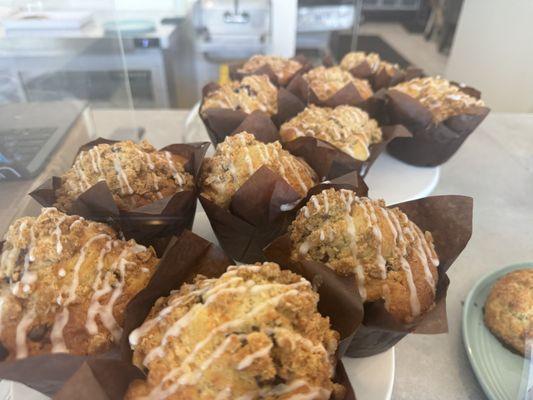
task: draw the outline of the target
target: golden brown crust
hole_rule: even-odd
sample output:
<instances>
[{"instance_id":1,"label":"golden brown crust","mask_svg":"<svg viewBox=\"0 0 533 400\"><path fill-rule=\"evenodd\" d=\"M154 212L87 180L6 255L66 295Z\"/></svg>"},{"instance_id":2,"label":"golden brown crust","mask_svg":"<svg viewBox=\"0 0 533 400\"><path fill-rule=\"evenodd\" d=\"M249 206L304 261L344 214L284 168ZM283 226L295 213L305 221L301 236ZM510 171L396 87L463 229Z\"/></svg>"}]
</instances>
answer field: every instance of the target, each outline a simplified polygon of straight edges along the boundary
<instances>
[{"instance_id":1,"label":"golden brown crust","mask_svg":"<svg viewBox=\"0 0 533 400\"><path fill-rule=\"evenodd\" d=\"M270 67L277 77L279 84L286 85L302 67L301 63L295 60L276 56L258 55L254 55L241 66L238 70L238 72L245 73L252 73L266 65Z\"/></svg>"},{"instance_id":2,"label":"golden brown crust","mask_svg":"<svg viewBox=\"0 0 533 400\"><path fill-rule=\"evenodd\" d=\"M432 114L434 122L440 122L452 116L463 114L470 107L481 107L485 106L484 102L469 95L461 91L459 87L440 77L427 77L423 78L416 78L406 82L401 83L391 88L391 90L397 90L417 100L430 110Z\"/></svg>"},{"instance_id":3,"label":"golden brown crust","mask_svg":"<svg viewBox=\"0 0 533 400\"><path fill-rule=\"evenodd\" d=\"M180 191L192 189L194 184L192 175L184 171L184 158L166 151L156 151L154 147L145 140L137 144L131 141L123 141L112 144L102 144L95 146L89 150L80 152L73 165L61 178L61 186L57 191L57 201L55 206L61 210L66 212L70 211L73 202L86 190L100 181L105 180L120 210L131 210L151 203Z\"/></svg>"},{"instance_id":4,"label":"golden brown crust","mask_svg":"<svg viewBox=\"0 0 533 400\"><path fill-rule=\"evenodd\" d=\"M119 340L127 303L147 284L158 262L153 249L136 244L133 240L127 241L119 240L115 231L105 224L87 221L77 216L68 216L52 208L47 208L37 217L27 217L16 220L6 234L0 261L0 327L0 342L10 359L53 352L69 352L75 354L91 354L104 351Z\"/></svg>"},{"instance_id":5,"label":"golden brown crust","mask_svg":"<svg viewBox=\"0 0 533 400\"><path fill-rule=\"evenodd\" d=\"M273 115L277 113L278 91L276 87L271 83L267 75L253 75L244 77L241 81L232 81L211 92L204 97L201 109L201 112L204 116L207 109L219 108L235 110L241 110L248 114L258 110L268 113L269 115Z\"/></svg>"},{"instance_id":6,"label":"golden brown crust","mask_svg":"<svg viewBox=\"0 0 533 400\"><path fill-rule=\"evenodd\" d=\"M287 142L300 137L310 136L330 143L356 159L364 161L370 156L369 146L382 140L382 134L377 122L369 117L366 112L356 107L344 105L333 108L319 107L310 105L295 117L281 126L280 135L283 142Z\"/></svg>"},{"instance_id":7,"label":"golden brown crust","mask_svg":"<svg viewBox=\"0 0 533 400\"><path fill-rule=\"evenodd\" d=\"M352 83L357 89L362 98L365 100L372 96L373 92L368 81L362 79L358 79L354 77L348 72L336 66L327 68L322 66L311 69L311 70L302 76L308 82L309 86L315 93L320 101L326 101L336 93L350 83Z\"/></svg>"},{"instance_id":8,"label":"golden brown crust","mask_svg":"<svg viewBox=\"0 0 533 400\"><path fill-rule=\"evenodd\" d=\"M379 73L382 69L386 71L388 75L393 75L400 71L400 68L398 64L394 64L381 60L380 56L376 53L354 52L350 52L345 55L341 61L340 66L343 69L347 71L351 71L352 69L357 67L361 64L366 61L370 67L372 75Z\"/></svg>"},{"instance_id":9,"label":"golden brown crust","mask_svg":"<svg viewBox=\"0 0 533 400\"><path fill-rule=\"evenodd\" d=\"M503 342L524 356L531 357L531 354L526 352L528 341L530 349L533 341L533 269L524 269L511 272L502 277L494 284L486 301L484 308L484 321L489 330Z\"/></svg>"},{"instance_id":10,"label":"golden brown crust","mask_svg":"<svg viewBox=\"0 0 533 400\"><path fill-rule=\"evenodd\" d=\"M253 135L246 132L242 132L228 137L223 142L219 144L213 157L205 159L200 174L200 185L204 196L222 207L228 207L232 197L239 188L262 166L267 166L273 171L280 174L294 190L304 197L309 189L317 183L317 177L313 170L302 160L283 150L279 142L265 144L255 139Z\"/></svg>"},{"instance_id":11,"label":"golden brown crust","mask_svg":"<svg viewBox=\"0 0 533 400\"><path fill-rule=\"evenodd\" d=\"M322 262L342 275L354 275L363 300L369 301L384 300L385 306L392 315L402 322L409 322L433 307L438 276L437 267L439 262L435 252L431 232L424 233L397 208L392 209L386 208L384 202L356 197L353 191L329 189L311 197L306 206L301 209L289 229L293 248L291 258L295 260L312 260Z\"/></svg>"},{"instance_id":12,"label":"golden brown crust","mask_svg":"<svg viewBox=\"0 0 533 400\"><path fill-rule=\"evenodd\" d=\"M218 279L197 278L193 284L186 284L166 298L159 299L144 324L129 336L134 351L133 364L148 371L146 381L136 381L129 388L125 399L147 398L152 399L194 399L203 400L249 398L284 399L298 394L307 398L328 400L334 388L332 380L335 353L339 337L329 326L329 320L317 312L318 294L313 291L309 282L290 271L282 271L275 263L233 266Z\"/></svg>"}]
</instances>

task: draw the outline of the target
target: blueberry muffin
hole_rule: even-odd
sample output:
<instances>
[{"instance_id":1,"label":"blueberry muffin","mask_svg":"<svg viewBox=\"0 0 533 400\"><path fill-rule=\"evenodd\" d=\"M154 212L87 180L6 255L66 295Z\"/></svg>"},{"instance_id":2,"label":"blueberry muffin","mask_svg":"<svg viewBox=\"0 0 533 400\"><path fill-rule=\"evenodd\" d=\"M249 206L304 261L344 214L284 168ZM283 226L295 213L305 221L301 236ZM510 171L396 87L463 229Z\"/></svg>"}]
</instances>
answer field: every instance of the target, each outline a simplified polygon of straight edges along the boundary
<instances>
[{"instance_id":1,"label":"blueberry muffin","mask_svg":"<svg viewBox=\"0 0 533 400\"><path fill-rule=\"evenodd\" d=\"M61 184L56 193L56 207L62 211L69 212L74 201L85 191L100 181L106 182L119 209L124 210L131 210L148 204L181 191L192 189L194 185L192 175L186 172L184 168L185 159L167 151L158 151L145 140L137 144L131 141L124 141L111 144L99 144L86 151L81 151L77 156L73 165L61 178Z\"/></svg>"},{"instance_id":2,"label":"blueberry muffin","mask_svg":"<svg viewBox=\"0 0 533 400\"><path fill-rule=\"evenodd\" d=\"M311 197L309 201L299 212L289 229L292 246L291 259L296 260L309 260L321 262L341 275L353 275L363 301L376 301L382 299L388 312L399 321L406 323L412 322L415 318L431 309L434 304L439 261L434 248L431 232L423 232L398 208L387 208L383 201L357 197L353 191L328 189Z\"/></svg>"},{"instance_id":3,"label":"blueberry muffin","mask_svg":"<svg viewBox=\"0 0 533 400\"><path fill-rule=\"evenodd\" d=\"M207 110L220 108L224 109L241 110L247 113L251 113L257 110L262 111L270 115L275 115L277 112L278 94L278 90L270 81L267 75L252 75L244 77L241 81L232 81L219 87L218 89L212 91L205 96L201 108L201 114L205 116Z\"/></svg>"},{"instance_id":4,"label":"blueberry muffin","mask_svg":"<svg viewBox=\"0 0 533 400\"><path fill-rule=\"evenodd\" d=\"M286 85L294 76L303 67L301 63L295 60L276 56L258 55L254 55L241 66L236 72L247 74L253 73L262 67L269 66L275 74L280 85Z\"/></svg>"},{"instance_id":5,"label":"blueberry muffin","mask_svg":"<svg viewBox=\"0 0 533 400\"><path fill-rule=\"evenodd\" d=\"M130 343L133 349L133 363L147 372L147 379L134 381L128 389L125 399L195 399L199 400L246 399L306 399L327 400L343 390L332 382L334 367L334 357L339 337L338 333L330 329L328 318L322 317L317 311L318 296L308 281L289 271L281 271L276 263L232 266L217 280L198 276L192 284L184 284L180 289L157 301L144 323L130 334Z\"/></svg>"},{"instance_id":6,"label":"blueberry muffin","mask_svg":"<svg viewBox=\"0 0 533 400\"><path fill-rule=\"evenodd\" d=\"M531 357L531 347L533 344L533 269L523 269L511 272L499 279L493 286L484 306L484 321L489 330L499 339L504 343L524 356ZM528 352L528 345L530 349Z\"/></svg>"},{"instance_id":7,"label":"blueberry muffin","mask_svg":"<svg viewBox=\"0 0 533 400\"><path fill-rule=\"evenodd\" d=\"M0 352L4 358L12 359L48 353L69 353L81 355L92 354L107 350L120 340L126 305L148 282L154 272L158 262L153 249L138 245L134 240L126 241L120 240L116 232L105 224L87 221L80 217L66 215L53 208L45 208L38 217L27 217L16 220L9 228L5 236L0 261L0 343Z\"/></svg>"},{"instance_id":8,"label":"blueberry muffin","mask_svg":"<svg viewBox=\"0 0 533 400\"><path fill-rule=\"evenodd\" d=\"M370 118L366 112L356 107L344 105L333 108L319 107L311 105L295 117L281 126L280 133L282 142L288 142L301 137L311 136L330 143L357 160L365 161L370 155L369 146L382 140L382 133L376 120Z\"/></svg>"},{"instance_id":9,"label":"blueberry muffin","mask_svg":"<svg viewBox=\"0 0 533 400\"><path fill-rule=\"evenodd\" d=\"M201 194L205 197L222 207L227 208L235 192L262 166L266 166L283 177L288 184L302 197L306 195L309 189L316 184L318 180L314 171L302 160L283 150L280 142L264 143L256 140L254 136L246 131L232 136L228 136L217 148L213 157L205 159L201 169L200 180Z\"/></svg>"},{"instance_id":10,"label":"blueberry muffin","mask_svg":"<svg viewBox=\"0 0 533 400\"><path fill-rule=\"evenodd\" d=\"M469 107L484 107L485 105L483 101L469 95L462 91L460 87L446 80L439 77L428 77L424 78L417 78L398 84L390 89L395 90L405 94L412 98L417 100L425 107L430 110L434 122L438 123L443 121L450 117L463 114L467 112Z\"/></svg>"},{"instance_id":11,"label":"blueberry muffin","mask_svg":"<svg viewBox=\"0 0 533 400\"><path fill-rule=\"evenodd\" d=\"M368 81L355 78L348 72L336 66L327 68L323 66L321 66L310 70L310 71L303 75L303 79L307 82L311 90L313 90L320 101L326 101L343 88L350 83L354 85L358 91L361 97L365 100L372 96L373 93Z\"/></svg>"}]
</instances>

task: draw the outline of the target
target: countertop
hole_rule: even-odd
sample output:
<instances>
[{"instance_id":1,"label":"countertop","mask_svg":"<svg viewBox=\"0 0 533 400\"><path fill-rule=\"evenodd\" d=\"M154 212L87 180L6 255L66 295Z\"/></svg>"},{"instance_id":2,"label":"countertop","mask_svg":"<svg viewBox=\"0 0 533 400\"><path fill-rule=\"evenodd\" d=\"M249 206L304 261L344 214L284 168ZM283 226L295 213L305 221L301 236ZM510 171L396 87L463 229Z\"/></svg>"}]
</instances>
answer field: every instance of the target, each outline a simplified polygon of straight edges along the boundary
<instances>
[{"instance_id":1,"label":"countertop","mask_svg":"<svg viewBox=\"0 0 533 400\"><path fill-rule=\"evenodd\" d=\"M442 166L441 178L433 194L459 194L472 196L474 200L474 225L472 238L449 272L451 282L447 299L449 333L436 335L410 335L396 346L396 374L392 399L443 399L483 399L484 395L470 367L461 338L461 321L462 305L470 289L483 275L511 264L532 260L533 226L533 114L513 114L491 113L451 160ZM147 138L158 145L170 130L178 140L183 131L186 111L163 111L155 115L148 111L143 111L122 115L114 111L94 111L95 127L100 134L107 135L116 127L132 119L147 129ZM184 132L186 138L199 140L197 132Z\"/></svg>"},{"instance_id":2,"label":"countertop","mask_svg":"<svg viewBox=\"0 0 533 400\"><path fill-rule=\"evenodd\" d=\"M532 261L533 221L533 114L509 114L491 113L450 161L442 166L441 178L433 194L462 194L474 197L474 230L470 242L448 273L451 280L447 301L449 333L437 335L410 335L396 346L396 374L393 393L394 400L407 399L483 399L484 395L470 367L461 339L461 320L462 304L472 286L485 274L514 263ZM138 110L134 112L118 110L94 110L91 128L96 135L110 137L117 128L142 126L147 130L146 138L157 147L173 142L209 140L197 125L185 132L185 120L188 112L183 110Z\"/></svg>"}]
</instances>

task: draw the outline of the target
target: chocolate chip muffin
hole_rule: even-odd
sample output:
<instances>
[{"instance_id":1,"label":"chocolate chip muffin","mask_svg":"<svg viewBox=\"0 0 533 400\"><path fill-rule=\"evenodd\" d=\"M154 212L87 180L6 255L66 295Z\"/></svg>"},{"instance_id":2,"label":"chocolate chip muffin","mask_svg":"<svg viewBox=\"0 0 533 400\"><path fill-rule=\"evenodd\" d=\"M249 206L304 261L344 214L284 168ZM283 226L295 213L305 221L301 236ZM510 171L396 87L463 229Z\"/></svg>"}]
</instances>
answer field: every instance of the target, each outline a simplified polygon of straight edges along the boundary
<instances>
[{"instance_id":1,"label":"chocolate chip muffin","mask_svg":"<svg viewBox=\"0 0 533 400\"><path fill-rule=\"evenodd\" d=\"M382 133L376 120L370 118L366 112L356 107L344 105L333 108L319 107L311 105L295 117L281 126L280 135L283 142L288 142L301 137L310 136L330 143L354 158L363 161L370 156L369 146L382 140Z\"/></svg>"},{"instance_id":2,"label":"chocolate chip muffin","mask_svg":"<svg viewBox=\"0 0 533 400\"><path fill-rule=\"evenodd\" d=\"M254 55L241 66L237 71L240 73L252 73L265 66L269 66L275 74L280 85L286 85L298 71L302 69L302 64L295 60L276 56L258 55Z\"/></svg>"},{"instance_id":3,"label":"chocolate chip muffin","mask_svg":"<svg viewBox=\"0 0 533 400\"><path fill-rule=\"evenodd\" d=\"M192 284L186 284L166 298L160 298L141 327L133 331L129 338L134 351L133 363L147 372L147 379L134 381L128 389L125 399L195 399L199 400L246 399L329 399L332 394L341 392L339 385L333 384L334 357L339 337L338 333L330 329L328 318L322 317L317 311L318 296L308 281L289 271L281 271L276 263L232 266L218 279L207 279L199 275Z\"/></svg>"},{"instance_id":4,"label":"chocolate chip muffin","mask_svg":"<svg viewBox=\"0 0 533 400\"><path fill-rule=\"evenodd\" d=\"M395 90L405 94L417 100L432 113L432 118L435 123L441 122L452 116L464 114L469 107L484 107L485 105L483 101L469 95L462 91L460 87L448 81L437 76L437 77L416 78L399 84L390 89Z\"/></svg>"},{"instance_id":5,"label":"chocolate chip muffin","mask_svg":"<svg viewBox=\"0 0 533 400\"><path fill-rule=\"evenodd\" d=\"M3 356L12 359L47 353L69 353L83 355L105 351L120 340L126 305L149 282L158 262L153 249L138 245L134 240L126 241L120 240L116 232L105 224L87 221L80 217L66 215L53 208L45 208L38 217L27 217L16 220L5 235L0 261L0 339Z\"/></svg>"},{"instance_id":6,"label":"chocolate chip muffin","mask_svg":"<svg viewBox=\"0 0 533 400\"><path fill-rule=\"evenodd\" d=\"M363 99L365 100L372 96L373 92L369 84L366 80L358 79L354 77L348 72L336 66L327 68L323 66L321 66L310 70L310 71L303 75L303 79L309 84L310 89L314 91L320 101L326 101L340 90L350 83L354 85Z\"/></svg>"},{"instance_id":7,"label":"chocolate chip muffin","mask_svg":"<svg viewBox=\"0 0 533 400\"><path fill-rule=\"evenodd\" d=\"M205 96L201 108L201 112L204 116L207 110L219 108L235 110L241 110L248 113L259 110L271 115L277 114L278 91L276 87L271 83L267 75L252 75L244 77L241 81L232 81L219 87L218 89L212 91Z\"/></svg>"},{"instance_id":8,"label":"chocolate chip muffin","mask_svg":"<svg viewBox=\"0 0 533 400\"><path fill-rule=\"evenodd\" d=\"M314 171L302 160L283 150L279 142L265 143L256 140L252 134L244 132L227 137L217 148L213 157L205 159L201 169L200 178L201 194L205 197L222 207L227 208L235 192L262 166L266 166L283 177L288 184L302 197L306 195L309 189L316 184L318 179Z\"/></svg>"},{"instance_id":9,"label":"chocolate chip muffin","mask_svg":"<svg viewBox=\"0 0 533 400\"><path fill-rule=\"evenodd\" d=\"M289 229L293 249L290 257L294 260L309 260L321 262L341 275L354 276L360 295L364 301L384 300L385 307L393 317L402 322L407 323L432 308L434 304L439 261L434 248L431 232L423 232L398 208L387 208L383 201L357 197L353 191L329 189L311 197L309 201L299 212Z\"/></svg>"},{"instance_id":10,"label":"chocolate chip muffin","mask_svg":"<svg viewBox=\"0 0 533 400\"><path fill-rule=\"evenodd\" d=\"M167 151L158 151L145 140L137 144L131 141L123 141L112 144L99 144L86 151L81 151L77 156L73 165L61 178L61 186L56 192L57 199L55 206L62 211L69 212L74 201L85 191L100 181L106 182L119 209L124 210L131 210L151 203L180 191L193 189L193 176L184 170L184 158Z\"/></svg>"},{"instance_id":11,"label":"chocolate chip muffin","mask_svg":"<svg viewBox=\"0 0 533 400\"><path fill-rule=\"evenodd\" d=\"M533 269L523 269L511 272L502 277L494 284L484 306L484 321L489 330L499 339L504 343L524 356L531 357L531 350L526 350L533 345Z\"/></svg>"}]
</instances>

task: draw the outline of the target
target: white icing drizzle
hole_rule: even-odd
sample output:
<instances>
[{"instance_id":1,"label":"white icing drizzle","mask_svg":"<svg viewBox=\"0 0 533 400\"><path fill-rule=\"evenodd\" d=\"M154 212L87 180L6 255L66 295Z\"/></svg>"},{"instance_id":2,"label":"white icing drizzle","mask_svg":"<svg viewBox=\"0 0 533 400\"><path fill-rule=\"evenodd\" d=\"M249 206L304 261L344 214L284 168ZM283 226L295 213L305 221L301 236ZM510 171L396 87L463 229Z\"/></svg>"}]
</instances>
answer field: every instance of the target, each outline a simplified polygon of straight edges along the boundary
<instances>
[{"instance_id":1,"label":"white icing drizzle","mask_svg":"<svg viewBox=\"0 0 533 400\"><path fill-rule=\"evenodd\" d=\"M175 179L179 186L182 186L184 183L183 177L181 175L177 170L175 165L171 157L171 153L167 151L164 151L165 157L170 168L173 174L174 179Z\"/></svg>"},{"instance_id":2,"label":"white icing drizzle","mask_svg":"<svg viewBox=\"0 0 533 400\"><path fill-rule=\"evenodd\" d=\"M311 245L310 241L306 240L300 245L299 250L300 254L305 255L308 253L311 247Z\"/></svg>"},{"instance_id":3,"label":"white icing drizzle","mask_svg":"<svg viewBox=\"0 0 533 400\"><path fill-rule=\"evenodd\" d=\"M251 175L255 172L252 160L250 154L249 149L247 145L245 136L243 135L237 135L242 145L242 148L244 152L244 159L247 164L249 173Z\"/></svg>"},{"instance_id":4,"label":"white icing drizzle","mask_svg":"<svg viewBox=\"0 0 533 400\"><path fill-rule=\"evenodd\" d=\"M117 175L117 179L119 183L121 192L123 195L125 192L124 187L126 187L128 191L129 194L133 194L133 190L129 184L127 177L124 171L123 170L119 156L116 152L114 156L113 162L115 171L116 171Z\"/></svg>"},{"instance_id":5,"label":"white icing drizzle","mask_svg":"<svg viewBox=\"0 0 533 400\"><path fill-rule=\"evenodd\" d=\"M298 170L298 167L294 165L295 161L290 158L286 158L287 164L288 162L288 167L296 178L298 182L304 193L306 193L308 189L307 186L303 180L301 175ZM284 158L280 159L283 160L283 159Z\"/></svg>"},{"instance_id":6,"label":"white icing drizzle","mask_svg":"<svg viewBox=\"0 0 533 400\"><path fill-rule=\"evenodd\" d=\"M79 179L81 189L84 190L84 187L88 188L91 186L82 168L81 167L81 161L83 157L86 154L83 152L79 154L79 158L74 165L74 170Z\"/></svg>"},{"instance_id":7,"label":"white icing drizzle","mask_svg":"<svg viewBox=\"0 0 533 400\"><path fill-rule=\"evenodd\" d=\"M63 248L61 241L62 232L61 229L61 225L67 217L66 215L60 218L57 222L55 228L54 233L56 236L56 251L57 255L61 255Z\"/></svg>"},{"instance_id":8,"label":"white icing drizzle","mask_svg":"<svg viewBox=\"0 0 533 400\"><path fill-rule=\"evenodd\" d=\"M35 311L32 309L23 316L19 322L16 328L16 358L19 359L28 357L27 343L26 341L27 331L36 316Z\"/></svg>"},{"instance_id":9,"label":"white icing drizzle","mask_svg":"<svg viewBox=\"0 0 533 400\"><path fill-rule=\"evenodd\" d=\"M216 395L215 400L229 400L231 399L232 391L230 387L227 387L221 391Z\"/></svg>"},{"instance_id":10,"label":"white icing drizzle","mask_svg":"<svg viewBox=\"0 0 533 400\"><path fill-rule=\"evenodd\" d=\"M74 221L69 227L69 231L73 231L71 230L75 227L74 226L82 222L85 219L82 217L80 217Z\"/></svg>"},{"instance_id":11,"label":"white icing drizzle","mask_svg":"<svg viewBox=\"0 0 533 400\"><path fill-rule=\"evenodd\" d=\"M310 199L314 206L317 212L320 211L321 208L316 195L313 195Z\"/></svg>"},{"instance_id":12,"label":"white icing drizzle","mask_svg":"<svg viewBox=\"0 0 533 400\"><path fill-rule=\"evenodd\" d=\"M273 346L274 345L270 344L253 353L246 356L239 362L237 366L237 370L242 370L249 367L256 359L267 356Z\"/></svg>"},{"instance_id":13,"label":"white icing drizzle","mask_svg":"<svg viewBox=\"0 0 533 400\"><path fill-rule=\"evenodd\" d=\"M349 237L350 243L350 248L355 264L355 268L354 272L357 280L359 294L364 302L367 298L367 294L365 286L365 279L363 266L359 263L358 258L357 252L356 233L356 227L350 212L345 215L345 220L347 227L347 232Z\"/></svg>"},{"instance_id":14,"label":"white icing drizzle","mask_svg":"<svg viewBox=\"0 0 533 400\"><path fill-rule=\"evenodd\" d=\"M69 316L68 306L76 299L76 290L79 284L79 272L82 265L84 263L87 250L91 244L97 240L110 238L110 236L106 234L98 234L89 239L80 250L80 254L73 268L73 276L67 292L67 298L62 303L62 311L56 315L55 321L50 336L52 344L52 353L63 352L69 352L65 344L63 336L63 330L68 322Z\"/></svg>"},{"instance_id":15,"label":"white icing drizzle","mask_svg":"<svg viewBox=\"0 0 533 400\"><path fill-rule=\"evenodd\" d=\"M329 200L327 191L323 191L322 193L324 206L324 213L327 214L329 213Z\"/></svg>"},{"instance_id":16,"label":"white icing drizzle","mask_svg":"<svg viewBox=\"0 0 533 400\"><path fill-rule=\"evenodd\" d=\"M325 234L323 229L320 230L320 234L319 236L321 241L324 241L325 239Z\"/></svg>"},{"instance_id":17,"label":"white icing drizzle","mask_svg":"<svg viewBox=\"0 0 533 400\"><path fill-rule=\"evenodd\" d=\"M401 266L405 274L410 294L410 304L411 312L414 317L418 316L420 313L420 303L418 297L416 285L415 285L410 265L408 263L403 257L401 260Z\"/></svg>"}]
</instances>

